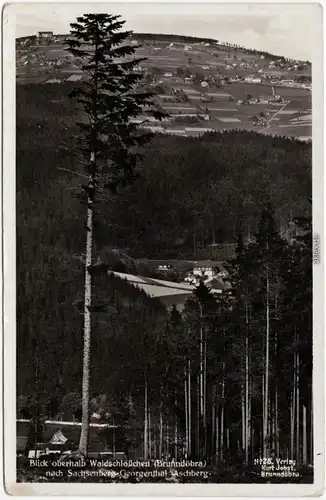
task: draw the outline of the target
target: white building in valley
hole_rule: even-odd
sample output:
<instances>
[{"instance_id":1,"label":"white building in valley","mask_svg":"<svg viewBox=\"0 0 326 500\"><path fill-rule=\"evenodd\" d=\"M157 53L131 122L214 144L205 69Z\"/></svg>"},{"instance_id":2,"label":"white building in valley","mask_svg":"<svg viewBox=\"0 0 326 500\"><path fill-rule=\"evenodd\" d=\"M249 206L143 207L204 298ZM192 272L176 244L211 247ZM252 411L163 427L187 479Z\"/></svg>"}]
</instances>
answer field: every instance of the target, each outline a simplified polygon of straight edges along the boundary
<instances>
[{"instance_id":1,"label":"white building in valley","mask_svg":"<svg viewBox=\"0 0 326 500\"><path fill-rule=\"evenodd\" d=\"M202 277L206 276L208 279L212 278L218 274L219 270L218 264L212 261L200 261L202 262L197 262L194 266L193 271L193 275L196 276Z\"/></svg>"}]
</instances>

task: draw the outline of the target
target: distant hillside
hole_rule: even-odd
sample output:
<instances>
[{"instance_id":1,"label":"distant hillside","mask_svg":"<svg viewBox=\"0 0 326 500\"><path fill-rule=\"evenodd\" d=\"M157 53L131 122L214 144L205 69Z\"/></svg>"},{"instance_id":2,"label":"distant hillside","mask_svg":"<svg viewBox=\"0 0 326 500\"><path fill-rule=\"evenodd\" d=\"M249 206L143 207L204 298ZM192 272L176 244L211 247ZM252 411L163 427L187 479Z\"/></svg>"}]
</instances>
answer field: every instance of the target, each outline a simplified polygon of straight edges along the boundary
<instances>
[{"instance_id":1,"label":"distant hillside","mask_svg":"<svg viewBox=\"0 0 326 500\"><path fill-rule=\"evenodd\" d=\"M309 64L292 61L263 52L211 39L169 34L132 33L129 41L136 46L136 56L142 60L135 70L142 73L141 89L155 94L158 106L168 114L169 118L160 123L146 119L142 116L135 117L136 123L147 123L142 127L149 129L154 133L165 133L190 137L199 136L207 132L235 129L257 131L267 134L299 137L306 140L311 138L311 68ZM16 45L16 84L75 84L87 79L87 74L81 70L82 60L67 53L65 42L68 35L59 35L47 33L18 39Z\"/></svg>"},{"instance_id":2,"label":"distant hillside","mask_svg":"<svg viewBox=\"0 0 326 500\"><path fill-rule=\"evenodd\" d=\"M280 59L287 61L294 60L281 55L275 54L262 50L244 47L244 46L216 39L174 34L150 33L144 33L132 32L131 38L142 42L151 41L149 42L176 43L201 44L211 44L217 47L226 47L241 50L245 54L253 54L262 55L271 60ZM18 44L30 41L34 43L37 38L36 34L27 36L16 38L16 43ZM62 40L69 36L69 34L54 34L53 36ZM296 60L299 62L305 62L311 65L311 61L306 61Z\"/></svg>"},{"instance_id":3,"label":"distant hillside","mask_svg":"<svg viewBox=\"0 0 326 500\"><path fill-rule=\"evenodd\" d=\"M239 232L249 237L255 230L257 217L268 195L275 209L277 225L285 230L288 218L310 214L308 199L311 194L311 145L290 139L266 136L247 131L231 130L196 138L171 136L158 134L145 148L139 169L143 180L127 188L107 206L103 203L96 230L102 248L112 247L125 250L127 255L111 255L110 263L115 270L134 271L134 263L130 258L195 258L201 258L212 243L234 243ZM73 102L67 98L72 86L54 85L24 85L17 87L17 187L19 203L19 229L32 235L37 245L42 237L39 232L53 231L51 242L66 238L74 253L80 254L84 248L83 232L84 208L71 194L70 188L76 187L76 179L58 168L78 170L77 156L73 154L75 131ZM45 213L42 203L45 197L49 198L49 212ZM31 217L35 217L35 226L27 225L23 217ZM39 195L39 204L33 205Z\"/></svg>"}]
</instances>

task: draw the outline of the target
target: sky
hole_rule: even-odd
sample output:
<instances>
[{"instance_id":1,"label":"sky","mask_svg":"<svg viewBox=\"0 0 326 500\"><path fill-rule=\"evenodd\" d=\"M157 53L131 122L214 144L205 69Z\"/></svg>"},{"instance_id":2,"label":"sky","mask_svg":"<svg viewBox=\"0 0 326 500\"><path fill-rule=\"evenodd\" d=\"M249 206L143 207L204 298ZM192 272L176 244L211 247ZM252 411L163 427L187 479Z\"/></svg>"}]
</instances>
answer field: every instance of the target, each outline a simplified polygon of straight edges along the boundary
<instances>
[{"instance_id":1,"label":"sky","mask_svg":"<svg viewBox=\"0 0 326 500\"><path fill-rule=\"evenodd\" d=\"M126 22L125 28L138 32L172 34L186 35L211 38L226 42L239 44L249 48L264 50L277 55L311 61L314 44L314 26L322 14L317 4L246 4L198 3L162 3L154 1L143 3L138 2L100 3L77 2L73 3L28 3L11 4L5 10L5 15L15 15L16 37L31 35L43 29L57 33L69 33L69 22L74 22L77 16L91 12L103 12L121 15Z\"/></svg>"}]
</instances>

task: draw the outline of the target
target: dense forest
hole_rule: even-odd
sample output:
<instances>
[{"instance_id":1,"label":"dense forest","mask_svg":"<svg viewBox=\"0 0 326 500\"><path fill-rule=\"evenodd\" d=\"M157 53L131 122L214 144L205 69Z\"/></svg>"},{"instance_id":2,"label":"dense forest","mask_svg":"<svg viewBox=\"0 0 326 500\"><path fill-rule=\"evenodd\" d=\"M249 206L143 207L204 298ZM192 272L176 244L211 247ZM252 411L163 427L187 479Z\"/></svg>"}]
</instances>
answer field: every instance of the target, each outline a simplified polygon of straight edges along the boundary
<instances>
[{"instance_id":1,"label":"dense forest","mask_svg":"<svg viewBox=\"0 0 326 500\"><path fill-rule=\"evenodd\" d=\"M284 138L264 136L249 132L231 131L205 135L201 139L157 136L145 147L138 166L139 178L133 185L111 195L104 193L95 220L95 252L100 263L106 263L106 252L113 248L124 249L131 257L198 257L210 243L237 243L236 255L228 264L233 290L216 301L203 284L197 289L181 314L174 309L169 313L161 303L111 275L94 272L91 407L100 413L102 420L141 428L143 457L171 456L205 457L213 464L233 464L251 466L253 458L270 454L295 459L301 467L312 463L312 317L311 229L311 145ZM79 199L78 158L75 153L74 107L67 97L69 85L17 86L17 352L18 416L79 418L82 362L82 308L83 300L84 208Z\"/></svg>"},{"instance_id":2,"label":"dense forest","mask_svg":"<svg viewBox=\"0 0 326 500\"><path fill-rule=\"evenodd\" d=\"M169 34L142 33L134 33L135 38L142 42L150 41L159 42L164 42L187 43L207 43L216 44L217 40L206 38L197 37L181 35Z\"/></svg>"},{"instance_id":3,"label":"dense forest","mask_svg":"<svg viewBox=\"0 0 326 500\"><path fill-rule=\"evenodd\" d=\"M286 138L265 136L246 131L231 131L222 133L207 134L200 139L165 136L156 136L143 151L143 159L138 166L140 180L108 200L104 198L97 219L97 231L103 245L124 249L133 257L199 258L210 243L234 243L240 231L248 241L256 229L257 219L268 197L275 209L276 224L284 237L289 232L289 223L297 216L310 216L310 206L307 200L311 195L311 145ZM38 189L47 194L46 217L58 217L59 213L54 214L48 206L57 199L56 211L61 210L67 224L72 224L76 229L76 237L82 236L82 232L77 230L78 224L83 224L83 207L73 197L78 188L78 177L68 171L77 169L78 157L72 152L75 145L74 110L66 95L72 88L68 85L26 85L17 87L17 189L19 194L28 189L28 196L35 204ZM32 210L26 194L24 202Z\"/></svg>"}]
</instances>

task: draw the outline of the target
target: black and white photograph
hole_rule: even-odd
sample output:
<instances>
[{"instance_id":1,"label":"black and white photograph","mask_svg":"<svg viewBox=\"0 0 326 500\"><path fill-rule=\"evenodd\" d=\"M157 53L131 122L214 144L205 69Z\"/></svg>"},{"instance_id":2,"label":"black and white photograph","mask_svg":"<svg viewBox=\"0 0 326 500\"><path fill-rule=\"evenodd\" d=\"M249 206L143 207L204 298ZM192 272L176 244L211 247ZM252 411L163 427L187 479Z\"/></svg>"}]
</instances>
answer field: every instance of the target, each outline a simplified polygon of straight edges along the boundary
<instances>
[{"instance_id":1,"label":"black and white photograph","mask_svg":"<svg viewBox=\"0 0 326 500\"><path fill-rule=\"evenodd\" d=\"M322 309L316 310L323 296L321 251L322 241L322 190L323 168L321 152L315 154L315 85L321 90L322 71L316 79L314 62L323 48L316 40L322 15L319 4L127 3L25 3L7 4L3 14L4 34L11 25L12 75L14 154L3 170L12 170L14 192L11 230L15 241L9 258L13 260L14 313L12 339L12 375L13 407L11 418L16 440L10 443L17 486L33 483L51 493L60 482L67 487L121 484L139 488L150 483L162 492L164 487L210 486L218 497L220 485L230 485L230 492L244 493L249 485L271 488L293 486L322 494L324 453L323 428L316 437L317 386L323 391L324 379L314 376L323 348ZM4 112L9 113L9 100L4 99Z\"/></svg>"}]
</instances>

